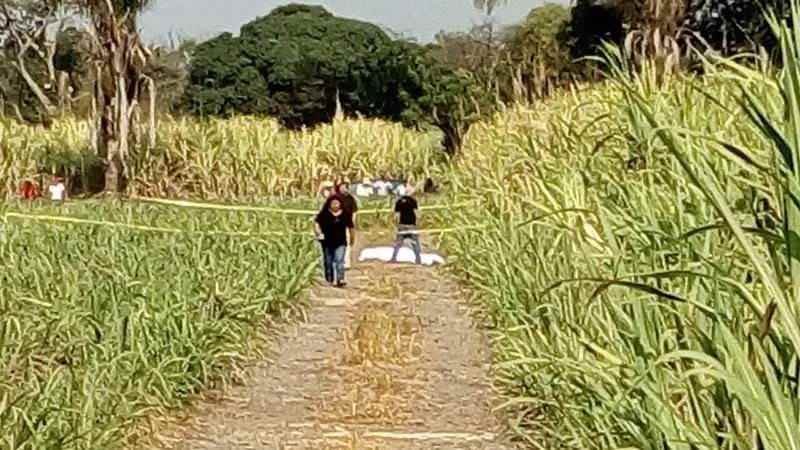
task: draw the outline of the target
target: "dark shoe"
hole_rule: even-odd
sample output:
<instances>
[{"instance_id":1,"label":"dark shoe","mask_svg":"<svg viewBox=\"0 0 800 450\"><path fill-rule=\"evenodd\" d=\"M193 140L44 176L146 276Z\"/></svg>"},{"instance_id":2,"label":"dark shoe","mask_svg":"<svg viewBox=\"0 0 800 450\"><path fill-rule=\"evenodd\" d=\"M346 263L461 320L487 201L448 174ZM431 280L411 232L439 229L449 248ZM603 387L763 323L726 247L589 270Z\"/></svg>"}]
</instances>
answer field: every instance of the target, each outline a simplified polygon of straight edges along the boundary
<instances>
[{"instance_id":1,"label":"dark shoe","mask_svg":"<svg viewBox=\"0 0 800 450\"><path fill-rule=\"evenodd\" d=\"M336 287L341 288L343 288L347 286L347 283L344 281L339 281L336 285Z\"/></svg>"}]
</instances>

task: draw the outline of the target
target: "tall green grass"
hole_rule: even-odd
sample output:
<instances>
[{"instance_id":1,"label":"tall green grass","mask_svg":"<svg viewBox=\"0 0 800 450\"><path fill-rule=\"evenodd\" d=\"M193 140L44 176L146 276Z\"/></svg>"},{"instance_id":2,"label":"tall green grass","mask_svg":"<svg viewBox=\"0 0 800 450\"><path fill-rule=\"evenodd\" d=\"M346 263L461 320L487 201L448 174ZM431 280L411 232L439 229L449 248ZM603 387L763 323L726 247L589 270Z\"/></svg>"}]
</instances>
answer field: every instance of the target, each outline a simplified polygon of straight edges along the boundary
<instances>
[{"instance_id":1,"label":"tall green grass","mask_svg":"<svg viewBox=\"0 0 800 450\"><path fill-rule=\"evenodd\" d=\"M341 120L309 130L288 133L273 120L242 117L226 120L161 117L158 127L157 139L153 147L142 137L128 165L130 181L127 194L144 196L259 201L269 198L313 196L322 181L332 181L340 177L348 177L355 181L387 175L410 178L419 183L444 162L445 154L439 150L439 134L406 129L402 125L373 120ZM0 199L12 199L22 181L31 178L42 184L49 180L41 174L63 173L75 184L92 185L92 170L101 164L90 146L90 129L85 121L69 119L57 121L51 129L25 126L0 117Z\"/></svg>"},{"instance_id":2,"label":"tall green grass","mask_svg":"<svg viewBox=\"0 0 800 450\"><path fill-rule=\"evenodd\" d=\"M0 449L110 449L123 447L141 418L180 405L192 394L211 385L229 380L235 367L259 348L259 337L267 317L283 314L299 307L299 295L317 273L317 249L309 235L257 238L144 232L82 224L54 226L32 221L9 220L0 233ZM287 219L252 219L252 215L203 212L123 205L68 204L60 212L37 207L24 213L67 213L71 216L194 230L274 229L299 229Z\"/></svg>"},{"instance_id":3,"label":"tall green grass","mask_svg":"<svg viewBox=\"0 0 800 450\"><path fill-rule=\"evenodd\" d=\"M489 308L493 321L498 377L519 436L532 448L631 449L800 449L798 383L797 246L797 170L800 151L800 73L797 13L790 28L774 23L783 46L783 69L713 60L702 78L687 75L663 80L651 68L635 74L610 53L612 81L586 90L566 92L536 110L515 109L471 131L461 167L450 174L450 183L469 197L482 199L485 207L463 211L457 222L489 224L487 231L444 236L443 244L456 256L457 272Z\"/></svg>"}]
</instances>

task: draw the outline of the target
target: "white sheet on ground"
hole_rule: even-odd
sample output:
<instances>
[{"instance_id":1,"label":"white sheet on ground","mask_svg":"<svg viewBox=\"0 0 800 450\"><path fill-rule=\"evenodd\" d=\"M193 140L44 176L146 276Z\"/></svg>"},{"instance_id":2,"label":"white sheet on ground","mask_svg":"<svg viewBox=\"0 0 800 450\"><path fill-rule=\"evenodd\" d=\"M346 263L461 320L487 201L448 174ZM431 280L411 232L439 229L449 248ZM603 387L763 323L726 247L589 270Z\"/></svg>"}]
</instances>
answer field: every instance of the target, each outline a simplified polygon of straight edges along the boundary
<instances>
[{"instance_id":1,"label":"white sheet on ground","mask_svg":"<svg viewBox=\"0 0 800 450\"><path fill-rule=\"evenodd\" d=\"M390 262L393 252L393 247L374 247L362 249L359 258L360 262L371 260L377 260L385 262ZM436 264L445 264L445 259L441 256L436 254L423 252L421 255L421 264L428 266ZM397 262L415 263L415 256L413 250L407 247L401 247L398 253Z\"/></svg>"}]
</instances>

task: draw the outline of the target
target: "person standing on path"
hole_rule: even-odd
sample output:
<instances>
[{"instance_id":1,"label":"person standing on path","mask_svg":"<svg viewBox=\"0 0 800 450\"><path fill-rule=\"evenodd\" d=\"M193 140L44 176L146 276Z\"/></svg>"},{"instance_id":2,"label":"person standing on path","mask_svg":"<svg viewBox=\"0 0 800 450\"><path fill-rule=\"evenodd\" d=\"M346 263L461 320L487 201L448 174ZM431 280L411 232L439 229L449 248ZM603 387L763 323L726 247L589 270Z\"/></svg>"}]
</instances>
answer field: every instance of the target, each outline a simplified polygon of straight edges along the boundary
<instances>
[{"instance_id":1,"label":"person standing on path","mask_svg":"<svg viewBox=\"0 0 800 450\"><path fill-rule=\"evenodd\" d=\"M357 219L358 205L357 201L350 191L350 184L348 180L342 180L336 187L336 194L341 198L342 208L345 212L351 216L354 227L353 230L357 225ZM345 260L345 269L351 268L352 264L352 246L348 246L346 249Z\"/></svg>"},{"instance_id":2,"label":"person standing on path","mask_svg":"<svg viewBox=\"0 0 800 450\"><path fill-rule=\"evenodd\" d=\"M404 195L399 198L395 204L394 210L398 229L397 233L391 262L396 262L399 251L406 240L411 241L411 245L415 255L416 264L421 264L421 248L417 226L417 215L418 205L413 196L414 191L412 187L408 184Z\"/></svg>"},{"instance_id":3,"label":"person standing on path","mask_svg":"<svg viewBox=\"0 0 800 450\"><path fill-rule=\"evenodd\" d=\"M345 279L344 262L348 241L348 230L349 232L349 245L353 245L355 241L355 233L352 215L346 212L343 207L343 203L340 197L334 195L328 199L322 209L315 218L315 231L321 243L323 254L323 262L325 278L327 282L338 287L342 287L346 285Z\"/></svg>"}]
</instances>

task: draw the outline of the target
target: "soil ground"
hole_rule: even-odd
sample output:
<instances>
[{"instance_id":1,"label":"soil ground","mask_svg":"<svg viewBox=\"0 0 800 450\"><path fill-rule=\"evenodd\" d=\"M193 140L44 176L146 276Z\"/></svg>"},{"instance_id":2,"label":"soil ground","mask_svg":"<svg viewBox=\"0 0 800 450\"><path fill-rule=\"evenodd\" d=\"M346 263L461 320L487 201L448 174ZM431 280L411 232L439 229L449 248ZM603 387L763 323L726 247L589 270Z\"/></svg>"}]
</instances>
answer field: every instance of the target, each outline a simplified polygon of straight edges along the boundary
<instances>
[{"instance_id":1,"label":"soil ground","mask_svg":"<svg viewBox=\"0 0 800 450\"><path fill-rule=\"evenodd\" d=\"M356 263L348 273L348 288L338 289L319 284L310 291L307 319L286 327L274 341L274 358L254 362L243 385L234 387L215 398L196 402L191 410L153 436L153 448L177 450L270 449L356 449L407 450L416 449L503 450L515 448L503 438L503 426L491 409L497 404L490 383L490 353L485 331L478 325L459 287L442 269L379 263Z\"/></svg>"}]
</instances>

